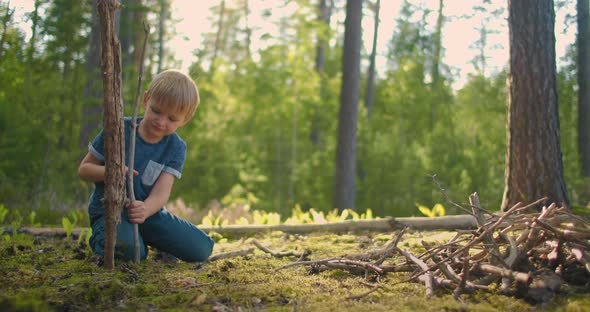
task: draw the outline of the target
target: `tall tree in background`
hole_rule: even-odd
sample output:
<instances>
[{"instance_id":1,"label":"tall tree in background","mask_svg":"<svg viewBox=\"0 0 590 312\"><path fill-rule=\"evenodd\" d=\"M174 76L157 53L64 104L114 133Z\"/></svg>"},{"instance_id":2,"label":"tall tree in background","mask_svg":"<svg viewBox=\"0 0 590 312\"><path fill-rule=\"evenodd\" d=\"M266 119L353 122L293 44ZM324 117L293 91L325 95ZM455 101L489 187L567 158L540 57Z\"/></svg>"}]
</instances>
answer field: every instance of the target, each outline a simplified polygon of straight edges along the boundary
<instances>
[{"instance_id":1,"label":"tall tree in background","mask_svg":"<svg viewBox=\"0 0 590 312\"><path fill-rule=\"evenodd\" d=\"M222 45L223 27L224 23L225 7L225 0L222 0L219 6L219 14L216 35L213 49L213 56L212 54L209 70L210 76L214 73L218 55L221 49Z\"/></svg>"},{"instance_id":2,"label":"tall tree in background","mask_svg":"<svg viewBox=\"0 0 590 312\"><path fill-rule=\"evenodd\" d=\"M166 22L168 19L168 13L170 4L168 0L159 0L158 2L160 10L159 15L158 40L158 60L157 73L161 72L164 68L164 60L165 44L166 26Z\"/></svg>"},{"instance_id":3,"label":"tall tree in background","mask_svg":"<svg viewBox=\"0 0 590 312\"><path fill-rule=\"evenodd\" d=\"M367 111L367 118L370 119L373 104L374 94L375 76L375 72L377 48L377 44L379 25L380 0L376 0L372 7L374 15L374 20L373 37L372 48L369 62L369 66L367 78L367 83L365 97L365 104Z\"/></svg>"},{"instance_id":4,"label":"tall tree in background","mask_svg":"<svg viewBox=\"0 0 590 312\"><path fill-rule=\"evenodd\" d=\"M327 5L327 0L319 0L318 7L318 17L319 25L318 29L316 53L315 68L320 78L320 103L315 103L315 111L311 123L310 139L313 144L317 146L320 144L321 138L321 117L320 106L325 100L326 87L325 70L324 71L325 63L325 54L327 47L329 28L333 4L333 0L331 2L330 6Z\"/></svg>"},{"instance_id":5,"label":"tall tree in background","mask_svg":"<svg viewBox=\"0 0 590 312\"><path fill-rule=\"evenodd\" d=\"M578 28L577 41L577 60L578 66L577 70L578 76L578 146L582 169L583 177L590 178L590 87L589 83L590 75L590 43L589 0L577 0L577 24Z\"/></svg>"},{"instance_id":6,"label":"tall tree in background","mask_svg":"<svg viewBox=\"0 0 590 312\"><path fill-rule=\"evenodd\" d=\"M506 167L504 196L501 208L505 210L519 202L526 203L547 196L550 202L555 202L559 205L569 205L563 173L562 157L560 145L560 132L556 78L555 44L554 29L555 17L553 0L512 0L508 2L510 55L508 81L508 114Z\"/></svg>"},{"instance_id":7,"label":"tall tree in background","mask_svg":"<svg viewBox=\"0 0 590 312\"><path fill-rule=\"evenodd\" d=\"M443 11L444 5L444 0L439 0L439 5L438 14L435 31L433 35L434 50L433 57L431 72L432 84L435 88L439 86L440 80L440 66L442 54L442 31L444 19Z\"/></svg>"},{"instance_id":8,"label":"tall tree in background","mask_svg":"<svg viewBox=\"0 0 590 312\"><path fill-rule=\"evenodd\" d=\"M8 24L14 14L14 9L9 8L11 7L8 5L10 4L6 5L6 11L3 17L2 18L2 23L3 29L2 27L2 32L0 35L0 60L2 59L4 43L6 42L6 40L8 32Z\"/></svg>"},{"instance_id":9,"label":"tall tree in background","mask_svg":"<svg viewBox=\"0 0 590 312\"><path fill-rule=\"evenodd\" d=\"M100 36L100 23L97 11L97 0L93 0L92 4L91 27L89 39L89 47L87 51L86 64L86 78L83 95L81 123L80 127L79 140L78 140L80 149L85 149L90 141L91 134L99 127L102 114L102 92L100 63L101 61Z\"/></svg>"},{"instance_id":10,"label":"tall tree in background","mask_svg":"<svg viewBox=\"0 0 590 312\"><path fill-rule=\"evenodd\" d=\"M362 0L347 0L342 66L342 81L340 95L340 106L338 124L338 133L336 157L334 207L341 209L350 208L355 208L355 190L357 131L358 107L360 88L360 56L361 42Z\"/></svg>"},{"instance_id":11,"label":"tall tree in background","mask_svg":"<svg viewBox=\"0 0 590 312\"><path fill-rule=\"evenodd\" d=\"M473 10L477 13L473 16L478 17L480 26L475 28L478 33L478 39L469 47L471 48L477 51L477 52L470 62L472 63L478 75L486 76L487 63L489 58L490 50L497 49L499 46L490 46L488 39L491 34L498 34L500 31L490 26L491 25L496 25L504 20L502 16L504 13L505 8L491 10L491 0L485 0L480 4L474 5Z\"/></svg>"}]
</instances>

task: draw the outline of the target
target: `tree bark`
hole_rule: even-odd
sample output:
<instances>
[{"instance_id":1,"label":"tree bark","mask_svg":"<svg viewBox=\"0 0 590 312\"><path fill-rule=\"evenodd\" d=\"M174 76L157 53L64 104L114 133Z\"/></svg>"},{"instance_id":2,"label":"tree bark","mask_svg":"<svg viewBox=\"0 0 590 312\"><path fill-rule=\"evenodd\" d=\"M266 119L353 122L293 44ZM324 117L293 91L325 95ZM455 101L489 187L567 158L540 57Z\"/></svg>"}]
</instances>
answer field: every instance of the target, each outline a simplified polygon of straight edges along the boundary
<instances>
[{"instance_id":1,"label":"tree bark","mask_svg":"<svg viewBox=\"0 0 590 312\"><path fill-rule=\"evenodd\" d=\"M362 0L347 0L345 27L345 32L342 65L343 72L340 96L340 103L335 181L334 207L341 209L351 208L355 209L355 188L356 166L357 132L358 105L360 93L360 60L362 5Z\"/></svg>"},{"instance_id":2,"label":"tree bark","mask_svg":"<svg viewBox=\"0 0 590 312\"><path fill-rule=\"evenodd\" d=\"M590 79L590 41L589 4L589 0L577 0L577 23L578 27L577 46L578 54L577 58L578 64L578 132L578 146L582 169L583 177L590 178L590 88L588 80Z\"/></svg>"},{"instance_id":3,"label":"tree bark","mask_svg":"<svg viewBox=\"0 0 590 312\"><path fill-rule=\"evenodd\" d=\"M98 5L98 13L100 17L101 31L102 58L104 107L104 146L105 164L104 201L105 225L104 262L107 269L114 269L114 254L116 239L116 225L119 221L125 197L124 158L124 138L123 117L121 93L121 67L120 44L115 33L115 11L121 6L117 0L99 0Z\"/></svg>"},{"instance_id":4,"label":"tree bark","mask_svg":"<svg viewBox=\"0 0 590 312\"><path fill-rule=\"evenodd\" d=\"M569 206L563 174L562 156L560 145L560 133L556 79L555 47L554 28L555 18L553 0L513 0L508 2L509 16L510 57L508 78L508 105L507 148L504 196L502 206L502 211L520 202L530 202L537 198L548 197L548 202L554 202L561 206Z\"/></svg>"}]
</instances>

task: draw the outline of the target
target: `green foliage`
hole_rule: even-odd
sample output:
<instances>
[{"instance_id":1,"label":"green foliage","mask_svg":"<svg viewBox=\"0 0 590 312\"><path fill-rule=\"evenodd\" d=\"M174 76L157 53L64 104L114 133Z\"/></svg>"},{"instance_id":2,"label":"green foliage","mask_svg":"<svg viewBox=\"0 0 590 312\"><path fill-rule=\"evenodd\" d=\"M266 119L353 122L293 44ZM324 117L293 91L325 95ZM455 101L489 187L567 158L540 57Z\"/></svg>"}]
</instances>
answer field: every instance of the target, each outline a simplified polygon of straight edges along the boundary
<instances>
[{"instance_id":1,"label":"green foliage","mask_svg":"<svg viewBox=\"0 0 590 312\"><path fill-rule=\"evenodd\" d=\"M3 204L0 204L0 224L4 224L6 216L8 215L9 211Z\"/></svg>"},{"instance_id":2,"label":"green foliage","mask_svg":"<svg viewBox=\"0 0 590 312\"><path fill-rule=\"evenodd\" d=\"M66 233L66 237L70 237L74 227L74 223L67 218L68 217L63 217L62 220L62 227L65 229Z\"/></svg>"},{"instance_id":3,"label":"green foliage","mask_svg":"<svg viewBox=\"0 0 590 312\"><path fill-rule=\"evenodd\" d=\"M460 90L451 90L455 75L442 63L440 84L432 84L430 75L433 58L431 11L418 3L404 1L387 51L378 51L388 59L378 72L374 105L370 121L361 102L359 109L357 156L356 210L333 210L333 197L342 47L342 28L330 29L318 22L316 1L290 1L288 12L279 18L270 7L264 18L276 24L278 33L247 27L242 2L228 3L222 43L212 72L209 67L214 51L216 25L196 53L199 60L188 70L199 86L202 102L193 120L178 131L189 146L182 179L175 183L171 198L183 198L194 209L176 204L188 219L213 225L265 223L286 222L318 222L374 215L410 216L416 213L415 202L430 208L443 200L441 187L452 200L460 201L476 190L489 210L499 209L504 187L504 167L506 147L506 73L471 75ZM8 20L0 60L0 200L0 223L9 222L11 212L20 211L29 224L49 223L58 224L65 218L73 225L87 226L88 218L84 211L93 185L80 181L76 174L79 161L87 151L87 142L80 142L83 130L91 125L85 118L89 111L100 111L100 97L89 98L86 82L95 82L91 63L87 63L91 10L90 1L39 1L38 15L30 11L26 18L34 29L22 30L14 16ZM575 52L573 47L564 60L565 66L559 69L558 84L564 169L570 199L574 205L585 205L588 197L587 183L580 177L576 143L577 113ZM121 15L121 39L130 44L123 47L124 68L123 79L125 102L131 102L136 84L135 50L142 15L152 22L158 9L154 2L125 6ZM144 80L147 86L156 69L156 40L150 40ZM323 76L316 73L315 63L318 36L327 42ZM248 33L262 43L257 50L247 50L244 39ZM486 66L484 56L476 61L479 70ZM448 206L445 214L460 213L454 207ZM0 12L5 12L7 2L0 1ZM333 18L344 9L336 5ZM100 129L89 129L90 138ZM32 41L25 33L36 33Z\"/></svg>"}]
</instances>

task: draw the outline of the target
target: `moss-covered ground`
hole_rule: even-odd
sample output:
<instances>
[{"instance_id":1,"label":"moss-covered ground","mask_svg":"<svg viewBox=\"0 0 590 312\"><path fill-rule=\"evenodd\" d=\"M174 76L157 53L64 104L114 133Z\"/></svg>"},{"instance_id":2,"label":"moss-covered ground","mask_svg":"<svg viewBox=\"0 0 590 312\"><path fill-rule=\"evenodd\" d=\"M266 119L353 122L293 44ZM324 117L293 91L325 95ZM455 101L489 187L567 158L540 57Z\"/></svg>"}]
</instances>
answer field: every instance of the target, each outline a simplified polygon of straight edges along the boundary
<instances>
[{"instance_id":1,"label":"moss-covered ground","mask_svg":"<svg viewBox=\"0 0 590 312\"><path fill-rule=\"evenodd\" d=\"M545 306L534 305L522 299L486 292L462 295L461 301L455 300L450 290L438 289L432 298L426 299L424 285L416 283L396 283L408 277L408 273L387 274L379 279L382 288L358 300L348 299L348 297L361 294L370 289L366 282L377 283L371 277L359 276L340 270L315 271L301 265L277 270L281 266L297 261L297 257L276 258L258 249L248 256L223 259L204 264L161 261L151 257L139 264L117 262L114 271L107 270L98 264L99 260L83 243L70 238L33 237L23 234L12 236L4 235L0 241L0 311L150 311L155 310L178 311L438 311L590 311L590 294L561 293ZM360 253L383 247L393 236L378 233L289 235L281 233L266 233L247 238L223 238L216 243L214 254L245 249L253 247L250 241L254 238L274 251L310 251L309 259L316 259ZM440 240L449 235L439 232L409 232L398 246L415 250L420 240Z\"/></svg>"}]
</instances>

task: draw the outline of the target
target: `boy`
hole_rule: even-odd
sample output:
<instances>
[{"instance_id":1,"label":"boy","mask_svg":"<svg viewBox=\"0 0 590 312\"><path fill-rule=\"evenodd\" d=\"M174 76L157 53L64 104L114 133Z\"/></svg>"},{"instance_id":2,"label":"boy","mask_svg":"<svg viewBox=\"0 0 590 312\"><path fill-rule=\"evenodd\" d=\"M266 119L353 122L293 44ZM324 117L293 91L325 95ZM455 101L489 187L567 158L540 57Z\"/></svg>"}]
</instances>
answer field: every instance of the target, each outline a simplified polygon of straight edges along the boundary
<instances>
[{"instance_id":1,"label":"boy","mask_svg":"<svg viewBox=\"0 0 590 312\"><path fill-rule=\"evenodd\" d=\"M176 70L167 70L157 75L144 94L142 105L145 111L144 116L137 119L137 126L134 166L134 191L137 200L127 204L121 215L121 222L117 226L117 241L114 253L118 259L132 260L134 255L133 230L132 224L138 224L141 258L147 258L147 244L187 262L203 262L210 256L214 244L212 239L192 224L168 212L164 206L169 197L175 177L180 179L186 152L186 144L175 132L192 118L199 103L198 88L191 78ZM79 175L83 180L95 183L95 189L90 198L88 210L92 229L90 244L96 254L103 255L103 251L105 235L104 228L105 221L103 204L105 171L104 160L104 135L102 130L89 146L89 151L79 166ZM128 162L131 118L124 118L126 165Z\"/></svg>"}]
</instances>

